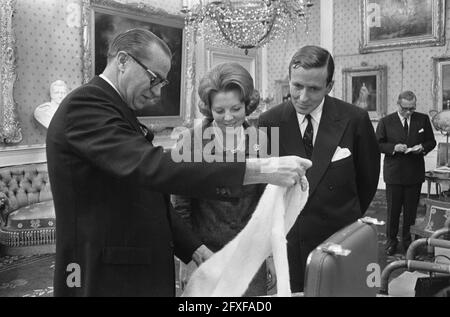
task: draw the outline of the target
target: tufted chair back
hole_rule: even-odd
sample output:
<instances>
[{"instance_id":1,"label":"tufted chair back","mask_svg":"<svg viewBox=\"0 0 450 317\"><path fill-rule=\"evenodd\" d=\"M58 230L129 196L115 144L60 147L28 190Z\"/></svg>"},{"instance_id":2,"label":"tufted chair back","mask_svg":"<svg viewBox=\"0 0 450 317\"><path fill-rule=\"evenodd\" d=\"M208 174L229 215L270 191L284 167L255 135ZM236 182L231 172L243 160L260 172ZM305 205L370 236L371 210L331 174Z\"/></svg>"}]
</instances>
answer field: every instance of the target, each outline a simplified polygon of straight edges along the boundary
<instances>
[{"instance_id":1,"label":"tufted chair back","mask_svg":"<svg viewBox=\"0 0 450 317\"><path fill-rule=\"evenodd\" d=\"M36 203L51 200L52 196L48 177L47 164L45 163L41 163L39 164L34 164L13 166L0 168L0 193L4 193L8 199L9 208L8 213L10 213L19 208Z\"/></svg>"}]
</instances>

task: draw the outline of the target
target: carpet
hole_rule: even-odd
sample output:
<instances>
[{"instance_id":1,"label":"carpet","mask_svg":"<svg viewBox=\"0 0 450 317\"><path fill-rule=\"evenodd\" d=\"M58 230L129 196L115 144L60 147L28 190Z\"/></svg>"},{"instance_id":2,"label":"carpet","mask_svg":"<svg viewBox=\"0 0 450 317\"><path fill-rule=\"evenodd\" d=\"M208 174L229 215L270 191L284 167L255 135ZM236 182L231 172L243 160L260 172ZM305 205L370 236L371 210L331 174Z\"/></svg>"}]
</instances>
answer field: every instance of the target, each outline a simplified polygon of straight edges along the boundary
<instances>
[{"instance_id":1,"label":"carpet","mask_svg":"<svg viewBox=\"0 0 450 317\"><path fill-rule=\"evenodd\" d=\"M54 255L50 254L44 255L22 256L5 256L0 258L0 297L49 297L53 295L53 282L54 260Z\"/></svg>"},{"instance_id":2,"label":"carpet","mask_svg":"<svg viewBox=\"0 0 450 317\"><path fill-rule=\"evenodd\" d=\"M404 260L406 251L400 243L397 249L397 253L392 256L387 256L385 250L387 241L386 236L387 204L386 206L386 194L384 190L378 190L374 198L365 215L365 216L372 217L385 222L385 224L377 227L378 233L378 258L380 266L382 270L390 263L397 260ZM416 223L419 223L423 221L426 213L426 208L424 201L427 195L422 195L420 201L417 212ZM425 249L418 249L417 260L428 260L428 255ZM396 277L406 270L398 270L393 272L392 277ZM402 217L400 217L399 232L401 232L402 224Z\"/></svg>"},{"instance_id":3,"label":"carpet","mask_svg":"<svg viewBox=\"0 0 450 317\"><path fill-rule=\"evenodd\" d=\"M53 296L53 287L54 255L49 254L45 255L21 256L0 256L0 297L48 297ZM378 241L379 263L382 270L386 265L395 260L404 259L404 252L400 247L398 253L393 256L386 256L385 250L386 240L386 228L384 224L383 226L378 227ZM378 190L365 216L367 216L386 221L386 202L385 191ZM417 221L423 220L425 213L425 206L420 204L418 210ZM390 279L395 279L405 272L404 268L393 272ZM180 285L177 278L176 287L176 293L178 297L181 294ZM175 270L177 277L180 270L179 264L176 260ZM418 257L426 257L425 252Z\"/></svg>"}]
</instances>

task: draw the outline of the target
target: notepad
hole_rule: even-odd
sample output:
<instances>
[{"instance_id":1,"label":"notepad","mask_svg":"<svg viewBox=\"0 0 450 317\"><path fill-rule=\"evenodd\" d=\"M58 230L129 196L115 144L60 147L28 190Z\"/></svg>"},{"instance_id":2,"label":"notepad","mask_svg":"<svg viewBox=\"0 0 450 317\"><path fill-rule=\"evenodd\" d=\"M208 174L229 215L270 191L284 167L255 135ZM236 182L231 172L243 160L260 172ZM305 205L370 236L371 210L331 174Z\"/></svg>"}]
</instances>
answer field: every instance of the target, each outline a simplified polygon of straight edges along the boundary
<instances>
[{"instance_id":1,"label":"notepad","mask_svg":"<svg viewBox=\"0 0 450 317\"><path fill-rule=\"evenodd\" d=\"M406 148L408 149L404 152L406 154L412 152L414 152L420 149L421 147L421 145L416 145L410 148Z\"/></svg>"}]
</instances>

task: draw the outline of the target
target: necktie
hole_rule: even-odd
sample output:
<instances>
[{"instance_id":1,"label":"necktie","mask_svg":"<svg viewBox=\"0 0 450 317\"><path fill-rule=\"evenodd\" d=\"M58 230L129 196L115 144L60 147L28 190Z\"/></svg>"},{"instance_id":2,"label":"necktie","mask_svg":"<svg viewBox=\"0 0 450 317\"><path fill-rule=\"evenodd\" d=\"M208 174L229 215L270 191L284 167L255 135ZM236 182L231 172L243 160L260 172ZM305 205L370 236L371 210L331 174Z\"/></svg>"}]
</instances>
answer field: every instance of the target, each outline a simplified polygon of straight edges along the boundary
<instances>
[{"instance_id":1,"label":"necktie","mask_svg":"<svg viewBox=\"0 0 450 317\"><path fill-rule=\"evenodd\" d=\"M408 123L406 118L404 118L404 131L407 138L408 136L409 128Z\"/></svg>"},{"instance_id":2,"label":"necktie","mask_svg":"<svg viewBox=\"0 0 450 317\"><path fill-rule=\"evenodd\" d=\"M311 116L312 115L308 114L304 117L308 120L308 123L303 136L303 142L307 158L311 159L312 154L313 150L313 128L311 120Z\"/></svg>"}]
</instances>

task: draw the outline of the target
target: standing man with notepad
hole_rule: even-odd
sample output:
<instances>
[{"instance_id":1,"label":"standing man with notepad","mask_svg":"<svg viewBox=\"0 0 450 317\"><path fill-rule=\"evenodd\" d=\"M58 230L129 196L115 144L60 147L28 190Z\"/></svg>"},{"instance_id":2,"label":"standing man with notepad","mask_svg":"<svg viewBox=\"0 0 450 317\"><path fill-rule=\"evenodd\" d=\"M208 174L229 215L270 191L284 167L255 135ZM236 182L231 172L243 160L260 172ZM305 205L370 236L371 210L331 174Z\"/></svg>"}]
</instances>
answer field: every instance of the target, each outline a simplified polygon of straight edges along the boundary
<instances>
[{"instance_id":1,"label":"standing man with notepad","mask_svg":"<svg viewBox=\"0 0 450 317\"><path fill-rule=\"evenodd\" d=\"M411 242L410 226L415 223L418 204L425 171L424 156L436 146L434 134L428 116L415 111L417 98L412 91L404 91L398 97L398 107L397 111L381 119L377 127L376 135L379 143L380 151L385 154L383 175L386 185L387 211L387 240L386 251L388 256L396 253L398 242L397 238L400 214L403 207L403 221L402 236L403 246L406 252Z\"/></svg>"}]
</instances>

